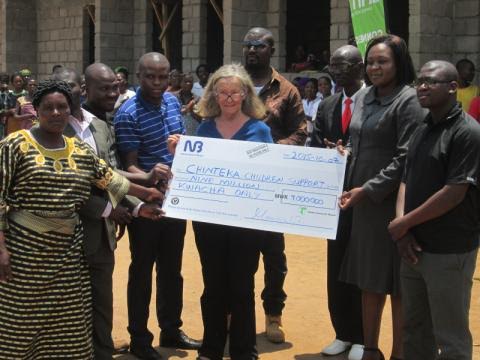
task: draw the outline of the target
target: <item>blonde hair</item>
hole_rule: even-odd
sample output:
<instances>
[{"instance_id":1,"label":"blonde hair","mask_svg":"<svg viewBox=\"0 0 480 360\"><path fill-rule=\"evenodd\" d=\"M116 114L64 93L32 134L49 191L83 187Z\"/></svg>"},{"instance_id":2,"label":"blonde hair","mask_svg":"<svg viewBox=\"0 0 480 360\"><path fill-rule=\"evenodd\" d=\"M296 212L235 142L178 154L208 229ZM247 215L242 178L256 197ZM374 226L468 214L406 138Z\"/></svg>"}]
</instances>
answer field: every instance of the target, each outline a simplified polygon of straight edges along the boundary
<instances>
[{"instance_id":1,"label":"blonde hair","mask_svg":"<svg viewBox=\"0 0 480 360\"><path fill-rule=\"evenodd\" d=\"M263 103L256 94L253 84L248 74L242 65L238 64L227 64L229 65L224 65L212 74L207 84L203 95L198 105L197 114L204 118L210 118L220 116L221 110L215 96L215 87L217 82L222 79L229 78L235 78L239 80L245 93L241 109L244 114L250 117L258 119L263 119L266 114L266 109Z\"/></svg>"}]
</instances>

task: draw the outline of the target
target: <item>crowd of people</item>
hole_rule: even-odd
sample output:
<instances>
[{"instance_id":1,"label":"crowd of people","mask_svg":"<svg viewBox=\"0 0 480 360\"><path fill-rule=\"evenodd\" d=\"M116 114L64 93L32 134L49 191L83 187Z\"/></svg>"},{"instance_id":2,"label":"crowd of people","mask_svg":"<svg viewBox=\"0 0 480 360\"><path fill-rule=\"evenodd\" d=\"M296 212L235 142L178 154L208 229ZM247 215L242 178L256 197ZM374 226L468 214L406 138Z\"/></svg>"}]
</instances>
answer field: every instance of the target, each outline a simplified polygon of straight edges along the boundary
<instances>
[{"instance_id":1,"label":"crowd of people","mask_svg":"<svg viewBox=\"0 0 480 360\"><path fill-rule=\"evenodd\" d=\"M56 65L50 79L37 82L27 68L10 76L0 75L0 116L4 138L0 145L0 359L112 359L115 350L112 338L114 249L127 227L131 257L127 288L129 351L139 359L162 359L152 344L155 336L147 327L152 289L152 269L156 268L156 315L160 331L159 346L198 350L198 360L222 360L228 337L231 360L257 360L254 279L262 255L265 271L262 295L267 339L274 343L284 343L286 336L281 319L287 297L284 287L287 270L284 235L280 233L193 221L195 241L200 257L204 287L200 302L204 330L201 342L182 332L183 280L181 273L186 221L165 217L160 205L169 180L176 145L182 135L290 145L335 148L348 159L336 238L328 241L327 289L329 314L337 337L321 351L327 356L348 352L348 360L377 360L385 358L378 345L382 315L388 294L392 305L392 337L391 360L472 359L472 339L469 328L469 309L480 231L479 153L480 149L480 89L472 84L475 72L473 63L465 58L455 65L435 59L423 65L417 77L405 40L393 35L383 35L370 40L363 59L357 47L349 44L336 49L328 60L327 76L307 80L302 92L269 64L276 47L271 31L257 27L246 32L242 46L244 64L226 64L211 74L207 64L197 66L195 83L193 74L172 70L166 56L154 52L145 54L138 60L136 89L128 86L129 70L96 62L85 69L83 77L76 70Z\"/></svg>"}]
</instances>

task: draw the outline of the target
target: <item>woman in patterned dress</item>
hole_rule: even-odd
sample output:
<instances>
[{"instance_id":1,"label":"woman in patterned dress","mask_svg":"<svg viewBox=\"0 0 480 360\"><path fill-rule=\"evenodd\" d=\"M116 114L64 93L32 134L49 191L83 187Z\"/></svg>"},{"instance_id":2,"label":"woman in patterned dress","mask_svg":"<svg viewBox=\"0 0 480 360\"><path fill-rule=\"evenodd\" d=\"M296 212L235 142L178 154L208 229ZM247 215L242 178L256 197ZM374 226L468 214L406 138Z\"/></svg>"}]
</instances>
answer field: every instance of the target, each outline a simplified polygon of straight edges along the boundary
<instances>
[{"instance_id":1,"label":"woman in patterned dress","mask_svg":"<svg viewBox=\"0 0 480 360\"><path fill-rule=\"evenodd\" d=\"M70 88L66 83L48 80L40 83L32 101L39 115L39 125L27 130L21 130L8 136L0 144L0 359L92 359L91 328L91 298L88 272L82 249L82 228L77 212L89 196L91 183L108 192L114 205L127 193L140 197L148 201L161 199L162 195L155 189L148 189L132 184L108 167L104 161L95 156L89 146L74 138L67 138L62 135L70 114L71 100Z\"/></svg>"}]
</instances>

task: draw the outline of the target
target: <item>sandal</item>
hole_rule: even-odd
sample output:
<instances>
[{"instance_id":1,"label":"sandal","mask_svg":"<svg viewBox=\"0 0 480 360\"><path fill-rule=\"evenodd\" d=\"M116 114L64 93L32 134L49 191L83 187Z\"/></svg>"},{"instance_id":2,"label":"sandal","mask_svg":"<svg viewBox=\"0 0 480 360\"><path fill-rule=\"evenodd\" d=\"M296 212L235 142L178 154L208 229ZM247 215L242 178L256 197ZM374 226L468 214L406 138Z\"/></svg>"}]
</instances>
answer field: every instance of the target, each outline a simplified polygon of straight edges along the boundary
<instances>
[{"instance_id":1,"label":"sandal","mask_svg":"<svg viewBox=\"0 0 480 360\"><path fill-rule=\"evenodd\" d=\"M380 356L380 360L385 360L385 358L383 354L380 350L381 349L376 348L364 347L364 352L375 352L379 354ZM395 360L395 358L392 359Z\"/></svg>"}]
</instances>

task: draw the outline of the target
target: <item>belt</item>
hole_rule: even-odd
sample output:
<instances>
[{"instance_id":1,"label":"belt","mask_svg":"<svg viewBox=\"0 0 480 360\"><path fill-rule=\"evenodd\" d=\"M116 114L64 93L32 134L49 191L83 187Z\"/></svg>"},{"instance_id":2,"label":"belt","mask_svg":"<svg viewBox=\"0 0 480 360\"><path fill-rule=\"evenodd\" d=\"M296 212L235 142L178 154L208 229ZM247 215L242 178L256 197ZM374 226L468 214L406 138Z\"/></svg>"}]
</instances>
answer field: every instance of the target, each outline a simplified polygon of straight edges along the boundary
<instances>
[{"instance_id":1,"label":"belt","mask_svg":"<svg viewBox=\"0 0 480 360\"><path fill-rule=\"evenodd\" d=\"M77 213L71 213L65 216L59 217L43 217L26 210L17 210L11 209L8 213L8 219L20 225L40 233L44 233L53 231L59 233L70 235L73 234L76 226L79 222L79 217Z\"/></svg>"}]
</instances>

